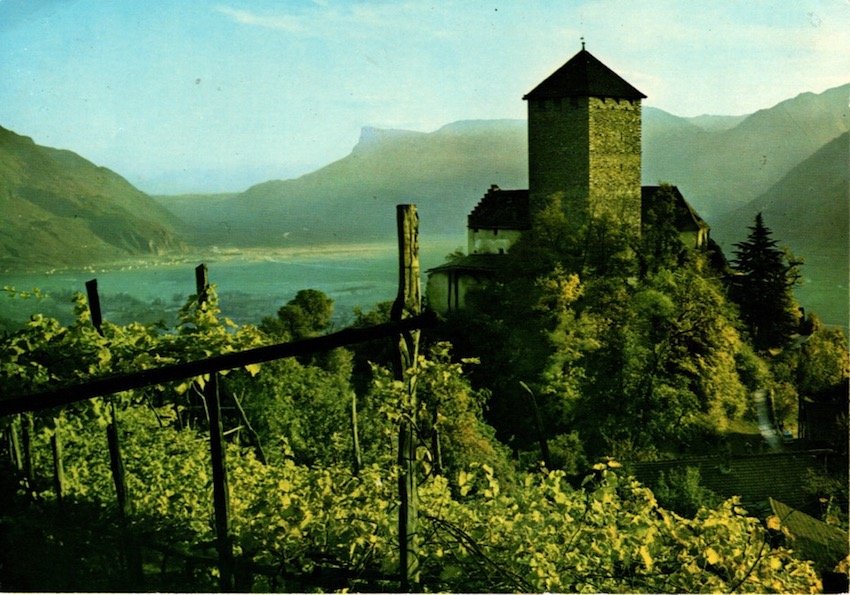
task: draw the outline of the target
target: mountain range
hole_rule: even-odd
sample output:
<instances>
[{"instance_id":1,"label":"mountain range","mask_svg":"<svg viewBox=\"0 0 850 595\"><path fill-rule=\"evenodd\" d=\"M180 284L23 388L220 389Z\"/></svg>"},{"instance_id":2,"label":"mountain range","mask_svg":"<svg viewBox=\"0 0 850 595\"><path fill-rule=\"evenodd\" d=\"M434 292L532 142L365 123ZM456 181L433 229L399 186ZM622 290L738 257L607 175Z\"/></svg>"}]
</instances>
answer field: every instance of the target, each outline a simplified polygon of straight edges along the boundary
<instances>
[{"instance_id":1,"label":"mountain range","mask_svg":"<svg viewBox=\"0 0 850 595\"><path fill-rule=\"evenodd\" d=\"M39 146L31 139L0 127L0 211L3 215L3 224L0 228L0 270L42 267L78 266L142 255L153 255L185 249L185 244L179 236L181 223L172 213L116 173L93 164L73 152Z\"/></svg>"},{"instance_id":2,"label":"mountain range","mask_svg":"<svg viewBox=\"0 0 850 595\"><path fill-rule=\"evenodd\" d=\"M393 205L400 202L419 203L423 233L463 234L466 216L491 183L504 188L527 187L527 126L524 120L457 121L431 133L363 128L360 140L349 155L298 179L266 181L235 195L159 197L160 202L185 221L191 220L196 240L215 244L250 245L376 240L393 237ZM848 110L849 84L817 94L806 93L746 116L701 116L685 119L648 106L643 111L643 183L655 184L662 180L676 185L706 220L713 223L771 191L790 171L850 129ZM833 202L844 197L834 193L835 184L829 185ZM835 167L825 173L836 175Z\"/></svg>"},{"instance_id":3,"label":"mountain range","mask_svg":"<svg viewBox=\"0 0 850 595\"><path fill-rule=\"evenodd\" d=\"M525 120L456 121L430 133L366 128L348 156L296 179L268 181L234 194L149 197L113 172L68 151L41 147L30 139L0 127L0 205L5 220L0 232L0 270L88 265L94 262L185 250L187 246L284 246L388 240L395 236L394 204L408 202L419 204L422 235L464 235L467 214L492 183L504 188L527 188L527 137ZM762 211L776 238L813 264L814 283L819 281L818 262L830 269L829 284L842 283L846 294L848 239L848 138L850 83L818 94L806 93L750 115L679 117L649 106L643 109L643 183L653 184L663 181L677 185L691 204L712 226L712 236L728 250L744 237L756 213Z\"/></svg>"}]
</instances>

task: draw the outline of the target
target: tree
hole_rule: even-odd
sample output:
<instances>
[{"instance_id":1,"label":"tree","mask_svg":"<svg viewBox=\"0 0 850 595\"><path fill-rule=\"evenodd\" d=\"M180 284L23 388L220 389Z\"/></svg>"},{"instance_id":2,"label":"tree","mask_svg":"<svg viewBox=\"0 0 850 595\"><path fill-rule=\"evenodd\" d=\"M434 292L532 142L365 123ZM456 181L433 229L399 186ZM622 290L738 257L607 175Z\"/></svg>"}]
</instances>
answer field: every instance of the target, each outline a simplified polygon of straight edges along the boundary
<instances>
[{"instance_id":1,"label":"tree","mask_svg":"<svg viewBox=\"0 0 850 595\"><path fill-rule=\"evenodd\" d=\"M318 335L330 327L333 311L333 301L322 292L314 289L305 289L297 292L296 296L277 311L277 318L268 317L263 320L260 328L267 333L280 336L288 340L297 340Z\"/></svg>"},{"instance_id":2,"label":"tree","mask_svg":"<svg viewBox=\"0 0 850 595\"><path fill-rule=\"evenodd\" d=\"M661 184L660 189L646 206L642 218L641 242L638 258L642 275L656 272L662 268L673 268L681 264L687 256L687 252L679 236L679 232L675 225L676 219L676 197L672 186L668 184Z\"/></svg>"},{"instance_id":3,"label":"tree","mask_svg":"<svg viewBox=\"0 0 850 595\"><path fill-rule=\"evenodd\" d=\"M795 302L791 290L797 282L799 262L778 248L777 243L771 236L771 230L764 224L762 214L758 213L746 241L735 244L734 272L731 287L731 297L738 304L742 320L749 330L756 348L765 349L784 345L796 327Z\"/></svg>"}]
</instances>

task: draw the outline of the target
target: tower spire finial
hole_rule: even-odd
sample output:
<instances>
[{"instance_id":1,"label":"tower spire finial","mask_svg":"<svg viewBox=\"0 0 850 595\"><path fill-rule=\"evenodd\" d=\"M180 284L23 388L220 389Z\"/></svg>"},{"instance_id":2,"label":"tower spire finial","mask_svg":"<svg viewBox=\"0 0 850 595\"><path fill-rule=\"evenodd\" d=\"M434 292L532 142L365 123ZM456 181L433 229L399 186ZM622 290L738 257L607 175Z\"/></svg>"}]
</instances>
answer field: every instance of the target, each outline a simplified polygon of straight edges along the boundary
<instances>
[{"instance_id":1,"label":"tower spire finial","mask_svg":"<svg viewBox=\"0 0 850 595\"><path fill-rule=\"evenodd\" d=\"M585 50L585 40L584 36L581 36L580 40L581 42L582 50Z\"/></svg>"}]
</instances>

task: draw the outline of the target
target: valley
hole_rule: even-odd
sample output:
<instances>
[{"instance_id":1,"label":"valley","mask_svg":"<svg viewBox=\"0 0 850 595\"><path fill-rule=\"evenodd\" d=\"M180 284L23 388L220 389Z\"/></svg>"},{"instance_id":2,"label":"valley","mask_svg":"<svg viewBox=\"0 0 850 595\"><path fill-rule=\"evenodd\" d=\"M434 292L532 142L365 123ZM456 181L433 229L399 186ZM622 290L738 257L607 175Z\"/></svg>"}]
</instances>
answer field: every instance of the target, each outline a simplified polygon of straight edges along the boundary
<instances>
[{"instance_id":1,"label":"valley","mask_svg":"<svg viewBox=\"0 0 850 595\"><path fill-rule=\"evenodd\" d=\"M249 270L264 262L313 255L360 260L362 245L391 245L394 235L393 209L396 203L413 202L419 206L423 237L437 238L437 260L464 244L465 217L491 183L508 188L527 187L526 129L524 120L455 121L431 133L365 128L350 155L297 179L265 181L240 193L148 196L118 175L69 151L44 147L12 131L0 128L0 203L7 223L0 232L0 266L6 285L54 287L65 272L82 271L60 291L71 292L82 287L76 280L96 272L121 270L137 278L115 292L143 302L126 309L147 319L156 316L149 297L131 289L157 283L164 271L198 262L244 262ZM760 210L778 242L804 260L803 282L796 292L803 306L830 324L848 327L848 171L846 166L849 84L817 94L806 93L746 116L704 116L682 118L649 106L643 113L643 183L673 183L712 227L711 234L729 258ZM235 318L245 322L269 306L242 299ZM256 295L266 271L243 277L243 294ZM447 245L439 243L448 236L458 238ZM33 274L51 271L51 278Z\"/></svg>"},{"instance_id":2,"label":"valley","mask_svg":"<svg viewBox=\"0 0 850 595\"><path fill-rule=\"evenodd\" d=\"M334 323L341 327L351 321L353 308L370 309L377 303L394 299L397 289L397 246L393 242L270 249L221 249L187 254L178 258L138 260L118 262L105 266L47 272L4 274L3 284L20 292L31 292L35 287L42 293L41 297L23 298L7 291L7 296L0 294L0 326L14 327L22 324L35 312L54 317L66 324L73 320L72 296L76 292L85 292L85 282L97 277L105 319L116 324L165 322L170 325L175 324L177 312L194 290L193 268L203 261L209 268L211 281L217 285L223 314L238 324L257 323L264 317L272 315L302 288L315 288L325 293L334 300ZM422 238L421 252L422 272L442 263L446 255L462 245L464 239L450 236Z\"/></svg>"}]
</instances>

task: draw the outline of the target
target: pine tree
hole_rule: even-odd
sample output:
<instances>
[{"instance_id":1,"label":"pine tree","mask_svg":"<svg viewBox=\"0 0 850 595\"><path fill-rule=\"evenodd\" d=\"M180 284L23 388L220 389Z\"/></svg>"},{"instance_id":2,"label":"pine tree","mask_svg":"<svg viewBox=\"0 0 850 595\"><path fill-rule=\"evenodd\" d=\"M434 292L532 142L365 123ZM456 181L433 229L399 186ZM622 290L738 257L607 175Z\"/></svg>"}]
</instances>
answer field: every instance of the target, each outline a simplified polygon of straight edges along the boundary
<instances>
[{"instance_id":1,"label":"pine tree","mask_svg":"<svg viewBox=\"0 0 850 595\"><path fill-rule=\"evenodd\" d=\"M735 258L732 264L736 272L732 280L731 297L739 306L742 319L749 329L755 346L759 349L781 346L786 343L796 327L795 302L791 291L799 276L797 270L799 263L777 247L777 242L771 238L772 232L763 222L762 214L758 213L746 241L735 244Z\"/></svg>"}]
</instances>

